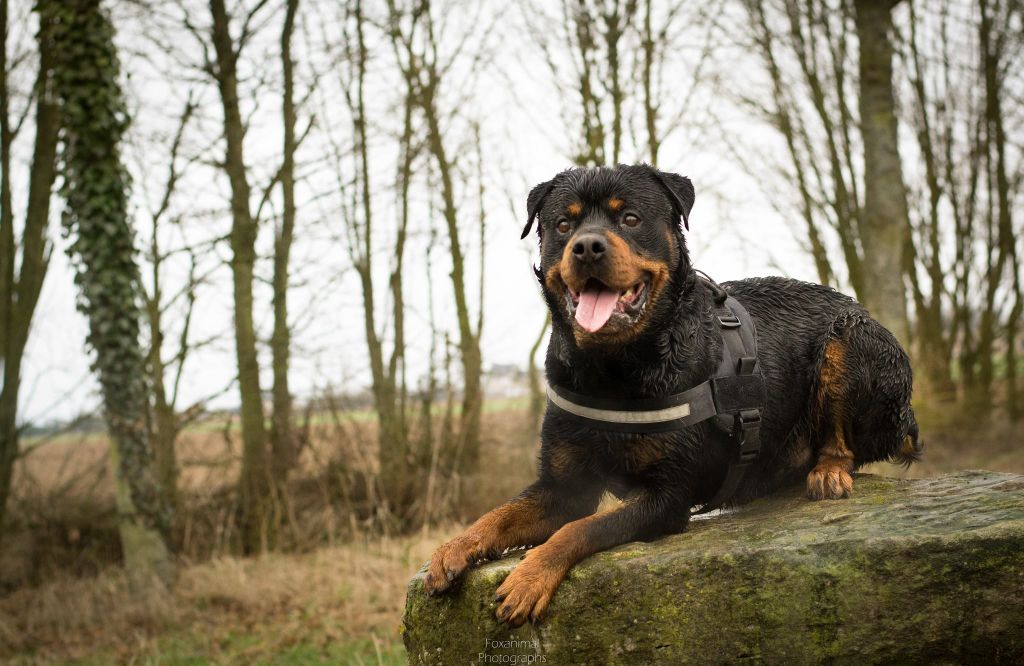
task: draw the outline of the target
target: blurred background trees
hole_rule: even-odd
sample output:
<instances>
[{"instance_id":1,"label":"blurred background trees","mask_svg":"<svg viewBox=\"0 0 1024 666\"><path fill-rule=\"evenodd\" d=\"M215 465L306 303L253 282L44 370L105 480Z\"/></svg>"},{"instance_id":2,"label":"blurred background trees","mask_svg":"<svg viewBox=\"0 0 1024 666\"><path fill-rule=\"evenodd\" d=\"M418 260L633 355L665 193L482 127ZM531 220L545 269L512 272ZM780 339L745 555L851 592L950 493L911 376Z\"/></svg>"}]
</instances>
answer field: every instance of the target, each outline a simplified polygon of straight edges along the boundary
<instances>
[{"instance_id":1,"label":"blurred background trees","mask_svg":"<svg viewBox=\"0 0 1024 666\"><path fill-rule=\"evenodd\" d=\"M1006 92L1020 85L1022 73L1019 63L1021 3L896 2L891 3L773 2L763 0L746 2L746 27L770 83L766 90L743 90L738 101L756 112L785 139L785 159L763 154L750 168L762 168L764 158L783 177L773 181L779 206L796 212L805 226L805 243L821 281L850 289L896 332L907 326L903 339L912 348L923 394L934 400L963 400L974 415L990 415L997 367L1005 370L1004 405L1009 414L1019 415L1018 346L1020 264L1012 235L1021 229L1008 173L1020 173L1020 152L1006 144L1005 122L1020 130L1020 103ZM879 125L868 133L865 117ZM877 88L872 95L864 90L867 83ZM878 71L869 79L864 67ZM892 73L882 72L890 60Z\"/></svg>"},{"instance_id":2,"label":"blurred background trees","mask_svg":"<svg viewBox=\"0 0 1024 666\"><path fill-rule=\"evenodd\" d=\"M528 187L569 165L645 161L689 175L698 186L698 217L689 240L697 262L718 280L781 271L854 293L908 345L918 371L920 404L1020 433L1021 399L1022 64L1022 6L1017 0L862 2L858 0L720 0L700 4L649 0L569 0L498 5L457 0L197 0L13 4L0 0L5 44L0 85L0 361L0 502L13 516L0 523L0 548L46 523L33 494L43 485L66 498L113 486L86 455L108 441L70 445L69 436L89 437L38 364L54 347L85 349L75 316L58 305L77 275L110 434L138 519L187 557L307 547L364 530L397 533L471 515L529 477L542 401L540 373L548 323L529 268L531 243L515 245ZM84 56L65 58L75 21L95 21L105 95L123 94L102 119L84 107L97 84ZM67 482L44 482L50 451L67 451ZM27 413L26 377L58 405ZM92 178L111 178L108 202L89 207ZM112 492L103 502L75 505L90 516L111 510ZM65 209L69 233L62 239L50 221ZM950 426L945 418L924 424L926 436ZM104 374L113 348L119 380ZM77 258L69 267L53 249L68 250ZM523 392L501 394L506 379Z\"/></svg>"}]
</instances>

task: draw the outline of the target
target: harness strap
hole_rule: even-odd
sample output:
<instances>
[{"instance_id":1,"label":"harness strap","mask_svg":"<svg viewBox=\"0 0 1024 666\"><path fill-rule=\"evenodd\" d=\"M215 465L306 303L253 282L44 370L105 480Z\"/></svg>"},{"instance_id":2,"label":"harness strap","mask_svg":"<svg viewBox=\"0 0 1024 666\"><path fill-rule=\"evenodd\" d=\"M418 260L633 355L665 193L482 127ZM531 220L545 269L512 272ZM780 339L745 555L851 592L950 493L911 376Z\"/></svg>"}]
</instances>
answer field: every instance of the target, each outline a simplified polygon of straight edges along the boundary
<instances>
[{"instance_id":1,"label":"harness strap","mask_svg":"<svg viewBox=\"0 0 1024 666\"><path fill-rule=\"evenodd\" d=\"M761 409L765 401L764 386L757 358L756 329L746 309L731 296L726 296L716 310L723 340L723 357L713 381L716 391L719 427L726 432L733 449L724 480L713 497L698 509L690 511L694 515L704 514L719 508L735 494L747 469L758 457L760 450Z\"/></svg>"}]
</instances>

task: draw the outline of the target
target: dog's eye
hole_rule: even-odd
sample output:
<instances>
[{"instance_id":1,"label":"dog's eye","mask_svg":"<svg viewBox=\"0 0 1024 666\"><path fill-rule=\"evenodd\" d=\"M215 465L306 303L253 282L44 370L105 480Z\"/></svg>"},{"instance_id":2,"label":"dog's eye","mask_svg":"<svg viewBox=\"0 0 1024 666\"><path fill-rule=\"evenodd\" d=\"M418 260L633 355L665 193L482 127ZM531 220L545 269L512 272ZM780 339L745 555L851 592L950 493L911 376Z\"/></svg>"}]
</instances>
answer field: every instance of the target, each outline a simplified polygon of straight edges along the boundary
<instances>
[{"instance_id":1,"label":"dog's eye","mask_svg":"<svg viewBox=\"0 0 1024 666\"><path fill-rule=\"evenodd\" d=\"M640 222L640 218L636 215L632 213L627 213L623 218L623 224L624 224L630 227L636 227Z\"/></svg>"},{"instance_id":2,"label":"dog's eye","mask_svg":"<svg viewBox=\"0 0 1024 666\"><path fill-rule=\"evenodd\" d=\"M564 234L569 232L571 228L570 224L566 219L562 219L557 222L556 228L559 233Z\"/></svg>"}]
</instances>

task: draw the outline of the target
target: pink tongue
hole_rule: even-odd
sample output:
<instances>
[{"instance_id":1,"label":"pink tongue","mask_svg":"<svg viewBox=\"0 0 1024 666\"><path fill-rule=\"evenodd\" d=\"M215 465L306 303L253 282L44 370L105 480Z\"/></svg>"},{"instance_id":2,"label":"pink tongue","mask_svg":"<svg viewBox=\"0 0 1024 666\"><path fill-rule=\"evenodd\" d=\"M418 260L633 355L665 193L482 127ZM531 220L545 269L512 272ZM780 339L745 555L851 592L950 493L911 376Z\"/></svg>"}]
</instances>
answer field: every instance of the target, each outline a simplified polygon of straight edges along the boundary
<instances>
[{"instance_id":1,"label":"pink tongue","mask_svg":"<svg viewBox=\"0 0 1024 666\"><path fill-rule=\"evenodd\" d=\"M590 282L581 293L575 315L576 321L587 331L593 333L603 327L610 317L614 310L619 296L617 292L600 285Z\"/></svg>"}]
</instances>

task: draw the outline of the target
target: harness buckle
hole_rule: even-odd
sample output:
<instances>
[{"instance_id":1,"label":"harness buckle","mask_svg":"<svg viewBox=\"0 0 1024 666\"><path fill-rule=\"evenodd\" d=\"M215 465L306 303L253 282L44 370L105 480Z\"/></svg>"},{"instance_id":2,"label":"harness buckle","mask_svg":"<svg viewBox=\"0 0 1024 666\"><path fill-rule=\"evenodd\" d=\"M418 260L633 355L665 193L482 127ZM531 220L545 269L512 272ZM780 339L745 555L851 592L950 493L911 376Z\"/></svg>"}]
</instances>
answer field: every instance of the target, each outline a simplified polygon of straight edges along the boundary
<instances>
[{"instance_id":1,"label":"harness buckle","mask_svg":"<svg viewBox=\"0 0 1024 666\"><path fill-rule=\"evenodd\" d=\"M761 415L759 409L741 410L736 414L734 424L734 435L739 445L739 465L744 466L753 462L758 457L760 450L760 437Z\"/></svg>"},{"instance_id":2,"label":"harness buckle","mask_svg":"<svg viewBox=\"0 0 1024 666\"><path fill-rule=\"evenodd\" d=\"M754 373L757 361L757 357L741 357L737 363L737 374L744 375L749 375Z\"/></svg>"},{"instance_id":3,"label":"harness buckle","mask_svg":"<svg viewBox=\"0 0 1024 666\"><path fill-rule=\"evenodd\" d=\"M730 310L726 309L725 312L720 312L716 315L720 325L722 328L731 329L740 327L741 323L737 316Z\"/></svg>"}]
</instances>

